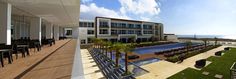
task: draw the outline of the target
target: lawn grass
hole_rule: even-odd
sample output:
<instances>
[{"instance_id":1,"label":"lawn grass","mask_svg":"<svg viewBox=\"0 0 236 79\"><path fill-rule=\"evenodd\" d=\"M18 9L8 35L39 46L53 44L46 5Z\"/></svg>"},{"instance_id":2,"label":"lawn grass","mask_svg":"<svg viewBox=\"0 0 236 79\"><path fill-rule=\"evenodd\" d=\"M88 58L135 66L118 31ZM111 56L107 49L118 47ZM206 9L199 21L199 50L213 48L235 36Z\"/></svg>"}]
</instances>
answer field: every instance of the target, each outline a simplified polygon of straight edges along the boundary
<instances>
[{"instance_id":1,"label":"lawn grass","mask_svg":"<svg viewBox=\"0 0 236 79\"><path fill-rule=\"evenodd\" d=\"M235 61L236 63L236 48L233 48L229 51L225 51L223 56L219 57L212 56L207 59L207 60L212 62L211 64L206 67L205 67L201 70L196 70L192 68L188 68L168 78L169 79L215 79L214 76L215 74L219 74L223 75L224 79L230 79L230 68ZM201 73L205 71L209 72L211 73L207 76L206 76ZM193 62L195 62L194 60Z\"/></svg>"}]
</instances>

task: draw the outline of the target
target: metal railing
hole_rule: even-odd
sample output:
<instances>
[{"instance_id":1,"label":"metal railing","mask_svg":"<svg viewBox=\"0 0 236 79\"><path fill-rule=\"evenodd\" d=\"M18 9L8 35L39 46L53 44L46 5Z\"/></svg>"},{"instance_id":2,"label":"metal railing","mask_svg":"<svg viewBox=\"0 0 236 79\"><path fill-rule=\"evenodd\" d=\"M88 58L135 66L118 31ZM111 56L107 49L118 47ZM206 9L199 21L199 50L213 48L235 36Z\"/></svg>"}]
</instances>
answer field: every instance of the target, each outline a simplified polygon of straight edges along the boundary
<instances>
[{"instance_id":1,"label":"metal railing","mask_svg":"<svg viewBox=\"0 0 236 79\"><path fill-rule=\"evenodd\" d=\"M234 62L230 69L230 75L231 79L236 79L236 62Z\"/></svg>"}]
</instances>

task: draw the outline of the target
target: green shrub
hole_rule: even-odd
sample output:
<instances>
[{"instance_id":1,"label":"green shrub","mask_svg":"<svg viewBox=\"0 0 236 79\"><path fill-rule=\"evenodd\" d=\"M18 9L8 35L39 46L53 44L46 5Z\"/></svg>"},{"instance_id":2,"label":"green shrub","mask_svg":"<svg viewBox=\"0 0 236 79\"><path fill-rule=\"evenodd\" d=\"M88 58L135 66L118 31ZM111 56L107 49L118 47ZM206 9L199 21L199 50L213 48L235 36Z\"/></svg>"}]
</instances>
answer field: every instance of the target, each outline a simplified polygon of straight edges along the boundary
<instances>
[{"instance_id":1,"label":"green shrub","mask_svg":"<svg viewBox=\"0 0 236 79\"><path fill-rule=\"evenodd\" d=\"M194 56L198 54L203 53L210 50L218 47L222 45L217 45L215 46L210 46L206 48L199 51L194 51L187 53L182 53L184 54L178 55L174 55L176 56L169 57L166 59L167 61L175 63L176 62L180 61L180 58L178 58L182 55L184 56L184 59Z\"/></svg>"},{"instance_id":2,"label":"green shrub","mask_svg":"<svg viewBox=\"0 0 236 79\"><path fill-rule=\"evenodd\" d=\"M159 42L151 43L152 42L148 43L135 44L135 47L139 47L152 46L157 45L170 44L175 42Z\"/></svg>"},{"instance_id":3,"label":"green shrub","mask_svg":"<svg viewBox=\"0 0 236 79\"><path fill-rule=\"evenodd\" d=\"M174 63L178 61L179 61L179 55L174 55L176 56L168 57L166 60Z\"/></svg>"}]
</instances>

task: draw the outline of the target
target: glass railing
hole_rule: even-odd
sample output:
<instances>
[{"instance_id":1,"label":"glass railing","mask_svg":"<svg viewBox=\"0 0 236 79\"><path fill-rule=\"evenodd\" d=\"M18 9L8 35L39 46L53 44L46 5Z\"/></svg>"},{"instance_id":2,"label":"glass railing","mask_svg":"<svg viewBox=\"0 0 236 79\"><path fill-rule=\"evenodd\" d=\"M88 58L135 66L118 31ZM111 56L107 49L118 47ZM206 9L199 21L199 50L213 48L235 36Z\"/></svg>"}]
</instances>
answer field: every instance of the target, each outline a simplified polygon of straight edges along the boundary
<instances>
[{"instance_id":1,"label":"glass railing","mask_svg":"<svg viewBox=\"0 0 236 79\"><path fill-rule=\"evenodd\" d=\"M133 73L133 76L136 77L143 75L147 73L148 73L150 72L144 69L139 66L138 66L135 64L131 62L129 62L128 70L132 73Z\"/></svg>"}]
</instances>

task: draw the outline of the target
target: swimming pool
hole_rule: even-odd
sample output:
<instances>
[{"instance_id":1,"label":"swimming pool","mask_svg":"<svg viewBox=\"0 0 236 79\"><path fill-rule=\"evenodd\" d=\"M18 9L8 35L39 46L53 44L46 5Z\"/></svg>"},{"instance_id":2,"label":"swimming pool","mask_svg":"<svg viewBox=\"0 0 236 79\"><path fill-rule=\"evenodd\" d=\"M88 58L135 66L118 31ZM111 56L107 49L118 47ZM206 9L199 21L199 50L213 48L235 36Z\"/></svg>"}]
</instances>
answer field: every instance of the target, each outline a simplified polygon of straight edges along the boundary
<instances>
[{"instance_id":1,"label":"swimming pool","mask_svg":"<svg viewBox=\"0 0 236 79\"><path fill-rule=\"evenodd\" d=\"M127 67L129 67L129 71L132 72L134 77L140 76L145 74L149 72L150 71L144 70L146 69L141 68L141 66L149 64L160 61L160 59L154 58L151 58L143 60L133 62L129 62L129 66ZM124 71L125 69L124 64L122 64ZM124 60L123 61L124 63Z\"/></svg>"},{"instance_id":2,"label":"swimming pool","mask_svg":"<svg viewBox=\"0 0 236 79\"><path fill-rule=\"evenodd\" d=\"M160 61L160 59L154 58L151 58L143 60L132 62L132 63L138 66L140 66L152 63Z\"/></svg>"},{"instance_id":3,"label":"swimming pool","mask_svg":"<svg viewBox=\"0 0 236 79\"><path fill-rule=\"evenodd\" d=\"M139 48L134 49L133 53L134 52L138 54L147 54L151 53L158 52L171 49L182 47L186 46L186 43L176 43L172 44L161 45L153 46L152 46L140 48ZM191 45L195 45L198 43L194 43Z\"/></svg>"}]
</instances>

